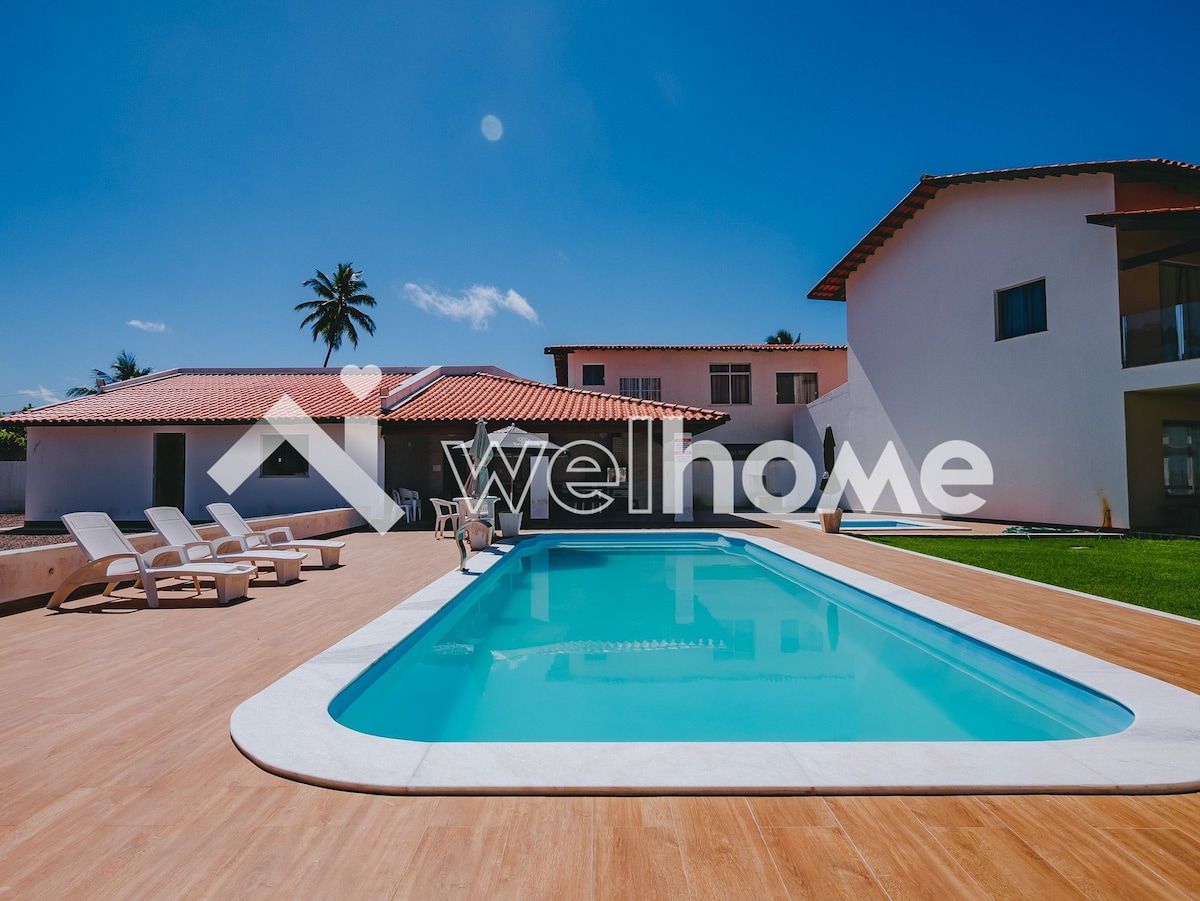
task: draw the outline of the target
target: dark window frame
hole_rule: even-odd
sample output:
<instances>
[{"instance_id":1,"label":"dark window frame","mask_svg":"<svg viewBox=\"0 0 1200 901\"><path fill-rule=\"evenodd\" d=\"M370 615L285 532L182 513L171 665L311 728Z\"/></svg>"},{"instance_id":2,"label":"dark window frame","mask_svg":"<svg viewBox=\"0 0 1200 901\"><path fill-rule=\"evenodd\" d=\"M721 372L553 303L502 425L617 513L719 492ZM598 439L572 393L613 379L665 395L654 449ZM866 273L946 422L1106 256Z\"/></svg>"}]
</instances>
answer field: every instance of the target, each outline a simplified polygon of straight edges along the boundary
<instances>
[{"instance_id":1,"label":"dark window frame","mask_svg":"<svg viewBox=\"0 0 1200 901\"><path fill-rule=\"evenodd\" d=\"M1042 277L997 290L994 295L995 313L995 341L1001 341L1032 334L1042 333L1048 330L1046 279Z\"/></svg>"},{"instance_id":2,"label":"dark window frame","mask_svg":"<svg viewBox=\"0 0 1200 901\"><path fill-rule=\"evenodd\" d=\"M311 469L307 456L307 436L286 436L268 452L267 448L268 442L273 442L280 436L272 435L263 435L264 454L259 473L260 478L309 478Z\"/></svg>"},{"instance_id":3,"label":"dark window frame","mask_svg":"<svg viewBox=\"0 0 1200 901\"><path fill-rule=\"evenodd\" d=\"M776 372L776 405L802 405L810 403L819 397L819 388L818 373L814 371ZM806 399L797 399L798 395L797 388L811 384L811 391L803 390L798 393ZM783 390L786 383L787 389Z\"/></svg>"},{"instance_id":4,"label":"dark window frame","mask_svg":"<svg viewBox=\"0 0 1200 901\"><path fill-rule=\"evenodd\" d=\"M747 363L723 363L709 365L711 403L716 406L752 405L753 401L752 390L751 365Z\"/></svg>"},{"instance_id":5,"label":"dark window frame","mask_svg":"<svg viewBox=\"0 0 1200 901\"><path fill-rule=\"evenodd\" d=\"M1162 425L1163 465L1163 492L1168 497L1195 497L1200 495L1200 488L1197 484L1197 477L1200 473L1200 421L1174 420L1163 420ZM1177 487L1173 491L1170 478L1171 470L1168 461L1173 457L1190 460L1189 483L1186 488ZM1188 429L1188 443L1186 447L1179 447L1169 444L1168 429Z\"/></svg>"},{"instance_id":6,"label":"dark window frame","mask_svg":"<svg viewBox=\"0 0 1200 901\"><path fill-rule=\"evenodd\" d=\"M581 381L583 387L600 386L605 386L605 364L582 364ZM594 380L598 370L599 381Z\"/></svg>"}]
</instances>

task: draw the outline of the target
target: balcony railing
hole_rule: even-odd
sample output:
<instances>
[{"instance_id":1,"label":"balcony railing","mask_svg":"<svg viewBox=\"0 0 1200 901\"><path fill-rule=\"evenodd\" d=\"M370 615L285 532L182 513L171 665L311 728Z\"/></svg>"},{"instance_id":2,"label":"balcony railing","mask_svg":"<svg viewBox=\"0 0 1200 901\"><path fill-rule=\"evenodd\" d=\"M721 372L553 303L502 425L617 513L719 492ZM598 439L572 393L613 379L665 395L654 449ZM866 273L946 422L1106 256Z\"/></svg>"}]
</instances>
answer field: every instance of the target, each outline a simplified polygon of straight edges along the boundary
<instances>
[{"instance_id":1,"label":"balcony railing","mask_svg":"<svg viewBox=\"0 0 1200 901\"><path fill-rule=\"evenodd\" d=\"M1128 368L1200 357L1200 301L1122 316L1122 366Z\"/></svg>"}]
</instances>

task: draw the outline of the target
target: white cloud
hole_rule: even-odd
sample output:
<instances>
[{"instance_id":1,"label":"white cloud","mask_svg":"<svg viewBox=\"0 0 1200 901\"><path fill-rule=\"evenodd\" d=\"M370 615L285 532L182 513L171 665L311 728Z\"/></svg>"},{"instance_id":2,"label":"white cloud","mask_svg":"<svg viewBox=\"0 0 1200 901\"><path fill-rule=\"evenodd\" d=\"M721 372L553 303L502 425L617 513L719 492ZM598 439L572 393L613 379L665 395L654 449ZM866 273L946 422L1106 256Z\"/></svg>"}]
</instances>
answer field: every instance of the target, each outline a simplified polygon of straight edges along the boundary
<instances>
[{"instance_id":1,"label":"white cloud","mask_svg":"<svg viewBox=\"0 0 1200 901\"><path fill-rule=\"evenodd\" d=\"M131 319L125 324L147 332L156 333L165 332L168 328L166 324L162 322L144 321L136 319Z\"/></svg>"},{"instance_id":2,"label":"white cloud","mask_svg":"<svg viewBox=\"0 0 1200 901\"><path fill-rule=\"evenodd\" d=\"M511 289L502 294L496 287L477 285L472 287L458 296L451 296L409 283L404 288L409 300L424 311L456 320L469 320L474 330L487 330L492 317L503 311L509 311L533 323L539 323L538 314L525 298Z\"/></svg>"},{"instance_id":3,"label":"white cloud","mask_svg":"<svg viewBox=\"0 0 1200 901\"><path fill-rule=\"evenodd\" d=\"M23 389L18 391L18 394L31 398L44 404L58 403L62 400L53 391L39 384L38 389Z\"/></svg>"}]
</instances>

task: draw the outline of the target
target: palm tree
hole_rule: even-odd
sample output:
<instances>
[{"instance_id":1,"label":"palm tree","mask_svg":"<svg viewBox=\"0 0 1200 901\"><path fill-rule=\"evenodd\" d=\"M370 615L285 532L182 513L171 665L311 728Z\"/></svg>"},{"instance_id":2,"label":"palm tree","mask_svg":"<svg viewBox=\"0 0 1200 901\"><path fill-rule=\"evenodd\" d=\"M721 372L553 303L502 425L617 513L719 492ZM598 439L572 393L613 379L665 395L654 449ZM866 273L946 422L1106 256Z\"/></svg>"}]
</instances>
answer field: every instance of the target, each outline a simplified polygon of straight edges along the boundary
<instances>
[{"instance_id":1,"label":"palm tree","mask_svg":"<svg viewBox=\"0 0 1200 901\"><path fill-rule=\"evenodd\" d=\"M323 366L327 366L333 351L340 348L343 338L348 336L354 347L358 344L357 325L373 336L376 326L371 317L356 307L360 306L371 307L376 305L375 299L364 291L368 284L361 279L361 271L354 270L351 263L342 263L337 266L332 279L320 270L316 270L316 277L304 281L303 285L312 289L319 299L296 304L295 311L312 310L302 323L301 328L311 324L314 341L322 340L329 346Z\"/></svg>"},{"instance_id":2,"label":"palm tree","mask_svg":"<svg viewBox=\"0 0 1200 901\"><path fill-rule=\"evenodd\" d=\"M152 373L152 368L139 366L134 356L123 349L116 358L108 372L98 369L93 369L92 374L95 380L95 387L82 386L71 388L65 394L72 398L98 394L102 385L123 381L146 375Z\"/></svg>"},{"instance_id":3,"label":"palm tree","mask_svg":"<svg viewBox=\"0 0 1200 901\"><path fill-rule=\"evenodd\" d=\"M769 345L787 345L800 343L801 335L798 331L794 337L790 331L786 329L780 329L775 333L767 337L765 343Z\"/></svg>"}]
</instances>

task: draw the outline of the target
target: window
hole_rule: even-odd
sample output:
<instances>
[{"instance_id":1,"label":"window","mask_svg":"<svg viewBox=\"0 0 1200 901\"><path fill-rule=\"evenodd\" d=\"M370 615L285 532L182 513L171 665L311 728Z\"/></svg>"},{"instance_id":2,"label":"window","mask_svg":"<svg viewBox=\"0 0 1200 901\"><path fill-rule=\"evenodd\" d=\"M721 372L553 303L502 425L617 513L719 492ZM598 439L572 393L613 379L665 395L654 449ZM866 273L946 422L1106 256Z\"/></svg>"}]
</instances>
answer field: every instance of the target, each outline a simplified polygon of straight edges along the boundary
<instances>
[{"instance_id":1,"label":"window","mask_svg":"<svg viewBox=\"0 0 1200 901\"><path fill-rule=\"evenodd\" d=\"M602 364L584 364L582 367L582 384L585 386L603 386L605 383L605 366Z\"/></svg>"},{"instance_id":2,"label":"window","mask_svg":"<svg viewBox=\"0 0 1200 901\"><path fill-rule=\"evenodd\" d=\"M750 364L710 364L711 403L723 405L744 404L751 404L750 379Z\"/></svg>"},{"instance_id":3,"label":"window","mask_svg":"<svg viewBox=\"0 0 1200 901\"><path fill-rule=\"evenodd\" d=\"M1196 485L1196 476L1200 454L1200 423L1192 422L1163 422L1164 485L1167 496L1192 496L1197 494Z\"/></svg>"},{"instance_id":4,"label":"window","mask_svg":"<svg viewBox=\"0 0 1200 901\"><path fill-rule=\"evenodd\" d=\"M776 404L807 404L818 398L817 373L813 372L793 373L781 372L776 374Z\"/></svg>"},{"instance_id":5,"label":"window","mask_svg":"<svg viewBox=\"0 0 1200 901\"><path fill-rule=\"evenodd\" d=\"M1047 330L1045 278L996 292L996 341Z\"/></svg>"},{"instance_id":6,"label":"window","mask_svg":"<svg viewBox=\"0 0 1200 901\"><path fill-rule=\"evenodd\" d=\"M619 381L619 392L622 396L646 400L661 401L661 377L642 378L636 377L627 378L623 377Z\"/></svg>"},{"instance_id":7,"label":"window","mask_svg":"<svg viewBox=\"0 0 1200 901\"><path fill-rule=\"evenodd\" d=\"M277 435L263 436L263 461L260 472L262 477L305 476L309 475L309 464L307 458L307 436L295 436L282 439Z\"/></svg>"}]
</instances>

